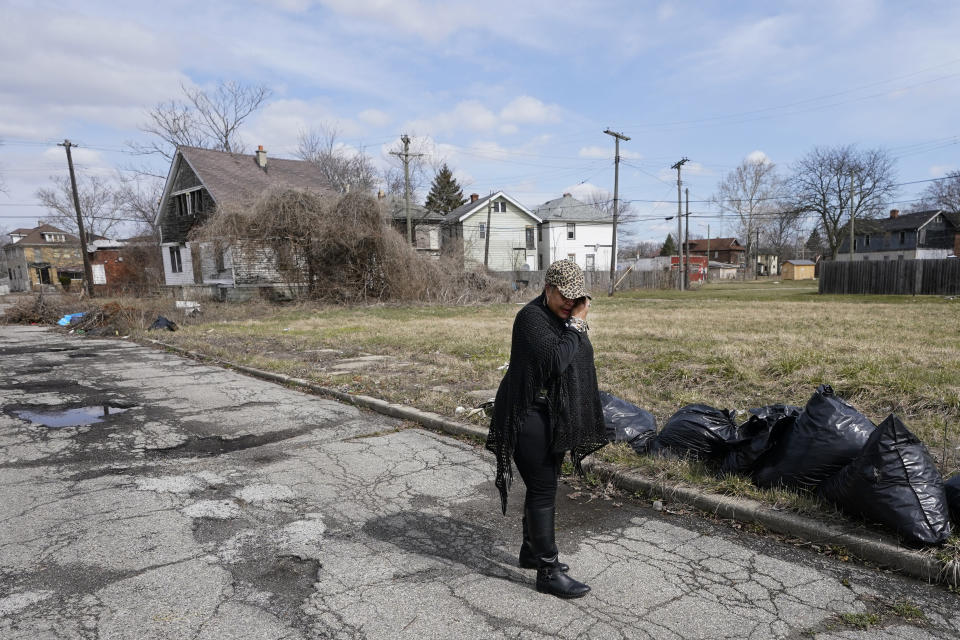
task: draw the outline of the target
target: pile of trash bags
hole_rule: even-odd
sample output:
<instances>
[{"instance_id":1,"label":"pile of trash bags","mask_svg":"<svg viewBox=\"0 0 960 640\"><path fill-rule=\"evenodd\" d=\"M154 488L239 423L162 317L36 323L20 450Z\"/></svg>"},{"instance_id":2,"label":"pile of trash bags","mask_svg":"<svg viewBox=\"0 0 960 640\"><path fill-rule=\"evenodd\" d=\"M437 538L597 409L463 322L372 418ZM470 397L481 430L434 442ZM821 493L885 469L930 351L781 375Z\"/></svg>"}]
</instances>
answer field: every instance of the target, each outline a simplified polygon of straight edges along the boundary
<instances>
[{"instance_id":1,"label":"pile of trash bags","mask_svg":"<svg viewBox=\"0 0 960 640\"><path fill-rule=\"evenodd\" d=\"M700 404L686 405L670 417L658 433L654 415L610 394L601 392L608 435L612 442L628 442L636 453L693 458L712 466L720 473L748 475L758 487L789 487L819 495L850 515L882 524L894 530L905 544L916 546L943 543L951 533L950 517L960 524L960 474L945 483L927 449L893 413L878 426L835 394L829 385L820 385L804 407L779 404L753 409L745 422L737 424L735 411L723 410Z\"/></svg>"}]
</instances>

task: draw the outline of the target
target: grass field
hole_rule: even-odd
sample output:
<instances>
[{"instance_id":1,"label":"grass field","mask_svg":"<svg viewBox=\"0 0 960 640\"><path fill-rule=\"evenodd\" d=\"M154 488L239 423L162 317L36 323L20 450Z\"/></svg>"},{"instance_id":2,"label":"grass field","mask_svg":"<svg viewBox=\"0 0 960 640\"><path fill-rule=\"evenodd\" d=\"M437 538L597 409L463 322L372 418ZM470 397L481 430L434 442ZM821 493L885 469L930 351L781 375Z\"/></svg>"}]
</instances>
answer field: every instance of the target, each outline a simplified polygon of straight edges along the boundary
<instances>
[{"instance_id":1,"label":"grass field","mask_svg":"<svg viewBox=\"0 0 960 640\"><path fill-rule=\"evenodd\" d=\"M738 410L779 402L803 405L819 383L826 383L877 423L894 411L930 448L946 477L957 471L960 436L960 300L929 297L866 296L862 297L820 296L812 282L714 284L689 292L648 290L596 296L589 320L601 388L654 412L661 424L681 406L694 402ZM372 395L453 416L456 407L477 404L470 391L496 388L509 355L511 325L519 304L474 306L279 307L255 318L243 318L244 307L224 306L165 338L191 349L247 364L308 378L318 383ZM392 356L402 365L385 362L376 367L338 373L328 370L335 359L363 353ZM225 313L239 314L235 319L224 319Z\"/></svg>"}]
</instances>

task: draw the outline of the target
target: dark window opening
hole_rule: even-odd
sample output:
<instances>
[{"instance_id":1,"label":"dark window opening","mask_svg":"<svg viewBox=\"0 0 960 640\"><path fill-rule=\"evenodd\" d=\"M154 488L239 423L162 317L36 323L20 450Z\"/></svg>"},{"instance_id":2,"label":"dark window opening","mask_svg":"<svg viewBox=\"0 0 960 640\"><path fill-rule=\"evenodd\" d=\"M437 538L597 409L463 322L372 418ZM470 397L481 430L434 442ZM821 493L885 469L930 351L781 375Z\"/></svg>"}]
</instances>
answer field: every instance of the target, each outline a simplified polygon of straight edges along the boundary
<instances>
[{"instance_id":1,"label":"dark window opening","mask_svg":"<svg viewBox=\"0 0 960 640\"><path fill-rule=\"evenodd\" d=\"M533 227L527 227L525 230L525 236L526 244L525 248L531 250L535 248L534 231Z\"/></svg>"},{"instance_id":2,"label":"dark window opening","mask_svg":"<svg viewBox=\"0 0 960 640\"><path fill-rule=\"evenodd\" d=\"M576 227L575 223L567 223L567 240L571 240L575 239L575 235Z\"/></svg>"},{"instance_id":3,"label":"dark window opening","mask_svg":"<svg viewBox=\"0 0 960 640\"><path fill-rule=\"evenodd\" d=\"M899 234L899 242L902 246L905 242L906 235L905 231L900 231Z\"/></svg>"},{"instance_id":4,"label":"dark window opening","mask_svg":"<svg viewBox=\"0 0 960 640\"><path fill-rule=\"evenodd\" d=\"M501 201L494 202L493 207L493 211L499 213L506 213L506 202L501 200Z\"/></svg>"},{"instance_id":5,"label":"dark window opening","mask_svg":"<svg viewBox=\"0 0 960 640\"><path fill-rule=\"evenodd\" d=\"M183 273L182 259L179 247L169 247L169 253L172 273Z\"/></svg>"}]
</instances>

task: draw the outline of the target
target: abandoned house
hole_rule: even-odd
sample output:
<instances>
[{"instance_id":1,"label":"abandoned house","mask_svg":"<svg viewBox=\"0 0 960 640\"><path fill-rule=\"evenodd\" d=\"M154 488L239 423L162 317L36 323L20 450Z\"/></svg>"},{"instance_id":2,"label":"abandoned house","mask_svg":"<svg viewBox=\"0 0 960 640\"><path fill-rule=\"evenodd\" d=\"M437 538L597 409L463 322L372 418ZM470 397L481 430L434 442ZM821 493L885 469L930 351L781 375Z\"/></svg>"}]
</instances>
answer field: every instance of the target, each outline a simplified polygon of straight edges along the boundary
<instances>
[{"instance_id":1,"label":"abandoned house","mask_svg":"<svg viewBox=\"0 0 960 640\"><path fill-rule=\"evenodd\" d=\"M10 289L14 291L55 290L69 290L75 283L79 284L83 277L83 259L79 238L67 232L46 223L31 229L17 229L9 233L11 241L2 247Z\"/></svg>"},{"instance_id":2,"label":"abandoned house","mask_svg":"<svg viewBox=\"0 0 960 640\"><path fill-rule=\"evenodd\" d=\"M262 146L252 155L180 146L172 161L157 215L165 285L180 288L185 297L207 296L222 299L245 299L262 288L279 289L291 286L277 271L269 251L261 247L238 247L219 242L194 242L189 239L190 231L207 220L216 208L225 206L250 207L267 188L278 185L319 192L329 191L327 183L316 166L307 161L269 158Z\"/></svg>"}]
</instances>

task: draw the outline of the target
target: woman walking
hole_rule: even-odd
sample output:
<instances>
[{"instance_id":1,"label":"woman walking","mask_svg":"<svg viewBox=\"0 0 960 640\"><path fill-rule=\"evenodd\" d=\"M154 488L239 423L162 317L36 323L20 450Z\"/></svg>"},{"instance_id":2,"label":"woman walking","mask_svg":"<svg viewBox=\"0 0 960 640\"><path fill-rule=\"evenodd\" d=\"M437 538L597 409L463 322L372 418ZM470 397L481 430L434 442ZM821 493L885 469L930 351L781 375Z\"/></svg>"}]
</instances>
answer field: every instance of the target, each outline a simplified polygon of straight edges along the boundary
<instances>
[{"instance_id":1,"label":"woman walking","mask_svg":"<svg viewBox=\"0 0 960 640\"><path fill-rule=\"evenodd\" d=\"M520 310L514 321L509 367L499 387L486 446L497 458L496 485L500 491L502 511L506 513L507 495L512 479L511 458L526 485L523 524L523 540L519 555L519 566L537 569L536 590L564 598L582 597L590 590L589 586L570 577L567 565L559 562L555 536L556 497L560 467L565 453L569 451L575 470L582 474L581 460L607 443L605 428L587 322L590 300L581 269L573 260L555 261L546 271L544 292Z\"/></svg>"}]
</instances>

